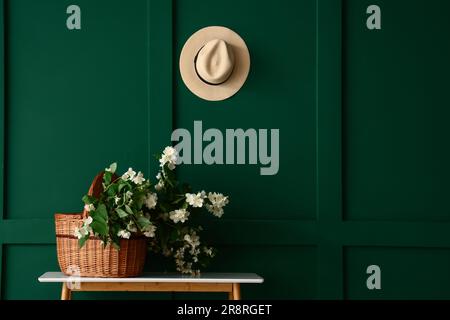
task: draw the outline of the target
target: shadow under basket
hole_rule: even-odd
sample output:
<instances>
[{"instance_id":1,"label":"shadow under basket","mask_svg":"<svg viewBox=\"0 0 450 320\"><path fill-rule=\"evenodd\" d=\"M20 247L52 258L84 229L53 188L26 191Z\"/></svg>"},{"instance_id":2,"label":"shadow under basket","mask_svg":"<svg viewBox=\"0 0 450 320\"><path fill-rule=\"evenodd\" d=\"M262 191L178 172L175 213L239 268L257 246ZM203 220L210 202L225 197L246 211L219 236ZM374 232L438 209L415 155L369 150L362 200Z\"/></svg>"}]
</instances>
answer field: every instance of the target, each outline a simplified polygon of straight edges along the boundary
<instances>
[{"instance_id":1,"label":"shadow under basket","mask_svg":"<svg viewBox=\"0 0 450 320\"><path fill-rule=\"evenodd\" d=\"M78 214L55 214L56 236L57 254L58 262L62 272L67 275L86 277L131 277L140 275L143 271L147 250L147 239L143 237L139 238L121 239L120 244L120 251L109 244L104 248L99 238L92 237L87 240L82 248L79 247L78 240L74 235L75 228L83 225L83 213Z\"/></svg>"}]
</instances>

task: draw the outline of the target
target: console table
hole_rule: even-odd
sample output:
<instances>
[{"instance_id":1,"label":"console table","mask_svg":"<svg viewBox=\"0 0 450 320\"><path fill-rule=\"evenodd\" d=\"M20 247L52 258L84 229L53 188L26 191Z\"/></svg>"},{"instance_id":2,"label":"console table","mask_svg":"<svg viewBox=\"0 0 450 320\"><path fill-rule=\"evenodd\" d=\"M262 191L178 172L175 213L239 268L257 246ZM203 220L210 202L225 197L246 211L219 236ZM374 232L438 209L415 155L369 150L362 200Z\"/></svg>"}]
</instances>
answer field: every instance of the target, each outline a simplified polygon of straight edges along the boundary
<instances>
[{"instance_id":1,"label":"console table","mask_svg":"<svg viewBox=\"0 0 450 320\"><path fill-rule=\"evenodd\" d=\"M61 300L70 300L73 291L129 291L152 292L222 292L227 293L230 300L241 300L240 284L259 284L263 283L264 279L258 275L253 273L203 273L199 276L190 276L168 273L146 273L139 277L125 278L105 278L83 277L69 276L65 275L61 272L47 272L38 278L39 282L46 283L61 283L62 287Z\"/></svg>"}]
</instances>

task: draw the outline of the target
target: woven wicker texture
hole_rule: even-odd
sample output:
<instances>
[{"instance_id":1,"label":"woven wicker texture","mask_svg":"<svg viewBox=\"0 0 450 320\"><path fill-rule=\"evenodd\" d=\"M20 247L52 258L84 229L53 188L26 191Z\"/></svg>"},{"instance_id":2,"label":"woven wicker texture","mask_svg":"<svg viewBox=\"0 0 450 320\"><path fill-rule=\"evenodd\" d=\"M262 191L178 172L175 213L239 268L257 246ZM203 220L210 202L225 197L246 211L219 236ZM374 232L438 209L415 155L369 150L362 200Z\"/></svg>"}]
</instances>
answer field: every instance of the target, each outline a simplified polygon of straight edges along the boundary
<instances>
[{"instance_id":1,"label":"woven wicker texture","mask_svg":"<svg viewBox=\"0 0 450 320\"><path fill-rule=\"evenodd\" d=\"M143 271L147 250L147 239L143 237L139 238L123 239L120 242L120 251L108 244L105 248L102 244L101 240L93 236L88 239L83 247L79 248L78 240L74 235L75 227L81 227L83 223L83 218L89 216L86 210L81 213L69 214L55 214L56 238L58 262L62 272L68 275L75 275L83 277L131 277L140 275ZM97 197L102 191L102 182L103 174L101 173L96 176L91 185L88 194Z\"/></svg>"}]
</instances>

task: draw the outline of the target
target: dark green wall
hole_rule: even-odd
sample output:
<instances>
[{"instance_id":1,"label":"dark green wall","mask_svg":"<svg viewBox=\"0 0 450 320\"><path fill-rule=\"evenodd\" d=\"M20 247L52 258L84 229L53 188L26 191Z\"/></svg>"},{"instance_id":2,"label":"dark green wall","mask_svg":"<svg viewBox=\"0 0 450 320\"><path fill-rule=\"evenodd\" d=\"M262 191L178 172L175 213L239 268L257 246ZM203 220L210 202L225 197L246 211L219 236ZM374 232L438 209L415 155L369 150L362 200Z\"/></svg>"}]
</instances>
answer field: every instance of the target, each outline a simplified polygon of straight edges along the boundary
<instances>
[{"instance_id":1,"label":"dark green wall","mask_svg":"<svg viewBox=\"0 0 450 320\"><path fill-rule=\"evenodd\" d=\"M264 285L243 287L244 298L355 299L450 298L450 245L449 168L448 141L450 48L448 40L450 2L442 0L304 0L300 1L122 0L0 0L0 53L5 63L0 64L1 119L2 205L3 213L0 217L1 297L5 299L56 299L59 295L59 285L37 283L37 277L45 271L57 269L53 216L54 212L75 212L81 209L81 198L95 173L115 159L120 165L136 167L153 176L157 166L152 155L169 143L172 128L193 128L193 120L202 120L204 128L280 128L280 170L276 176L259 176L259 165L218 166L194 165L180 167L177 174L197 187L229 193L232 202L221 221L206 220L206 236L221 250L210 271L257 272L266 278ZM252 61L250 76L241 91L229 100L213 103L198 99L184 86L178 71L178 57L184 43L192 33L208 25L224 25L238 32L248 44ZM107 294L75 294L79 298L191 298L189 294ZM82 7L82 30L67 31L65 10L70 3ZM366 267L373 264L381 266L382 291L366 289ZM382 30L366 29L366 8L375 3L382 9ZM148 270L163 270L162 262L150 255ZM205 298L225 296L200 295Z\"/></svg>"}]
</instances>

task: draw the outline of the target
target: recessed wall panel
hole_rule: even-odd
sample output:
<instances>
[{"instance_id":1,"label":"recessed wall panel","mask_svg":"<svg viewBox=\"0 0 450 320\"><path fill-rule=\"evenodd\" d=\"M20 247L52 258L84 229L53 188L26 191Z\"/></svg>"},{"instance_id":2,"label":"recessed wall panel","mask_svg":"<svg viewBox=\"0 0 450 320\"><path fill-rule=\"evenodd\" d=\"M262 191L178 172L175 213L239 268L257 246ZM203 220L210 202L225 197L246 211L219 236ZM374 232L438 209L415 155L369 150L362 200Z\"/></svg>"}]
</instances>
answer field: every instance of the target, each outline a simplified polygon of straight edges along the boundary
<instances>
[{"instance_id":1,"label":"recessed wall panel","mask_svg":"<svg viewBox=\"0 0 450 320\"><path fill-rule=\"evenodd\" d=\"M381 29L369 30L365 24L370 15L365 12L374 1L364 0L344 0L343 5L343 68L343 189L345 218L352 220L426 221L450 219L450 207L448 203L450 171L450 153L447 147L450 134L448 123L450 116L447 76L450 72L450 43L447 39L450 22L448 18L450 2L441 0L397 1L380 0L376 2L381 13Z\"/></svg>"}]
</instances>

